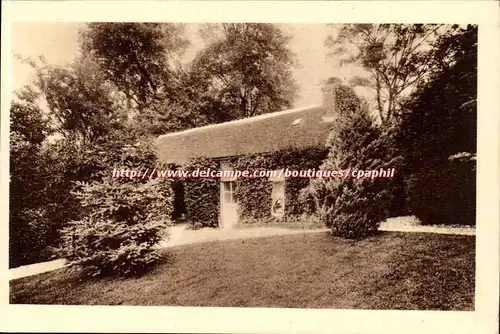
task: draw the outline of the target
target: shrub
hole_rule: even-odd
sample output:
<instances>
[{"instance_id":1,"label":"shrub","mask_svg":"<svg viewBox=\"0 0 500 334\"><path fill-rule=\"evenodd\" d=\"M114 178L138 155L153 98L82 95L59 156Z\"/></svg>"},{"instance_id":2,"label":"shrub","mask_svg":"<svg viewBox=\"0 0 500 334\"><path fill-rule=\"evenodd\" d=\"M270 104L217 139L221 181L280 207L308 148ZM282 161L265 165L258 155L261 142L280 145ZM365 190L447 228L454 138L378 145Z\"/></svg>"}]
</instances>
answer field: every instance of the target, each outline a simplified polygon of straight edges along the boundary
<instances>
[{"instance_id":1,"label":"shrub","mask_svg":"<svg viewBox=\"0 0 500 334\"><path fill-rule=\"evenodd\" d=\"M300 190L298 199L302 203L304 212L310 215L314 215L322 222L327 225L329 221L329 216L333 210L333 198L330 197L330 190L328 187L333 184L320 179L312 179L309 184L309 185Z\"/></svg>"},{"instance_id":2,"label":"shrub","mask_svg":"<svg viewBox=\"0 0 500 334\"><path fill-rule=\"evenodd\" d=\"M408 207L407 201L407 197L405 183L405 177L403 173L400 168L394 166L397 170L396 176L388 186L391 191L392 198L391 202L389 206L389 216L392 217L406 216L406 215L410 214Z\"/></svg>"},{"instance_id":3,"label":"shrub","mask_svg":"<svg viewBox=\"0 0 500 334\"><path fill-rule=\"evenodd\" d=\"M42 144L29 142L25 135L15 132L10 133L10 171L9 194L9 268L50 260L49 247L57 243L57 232L59 221L51 219L52 206L50 193L47 189L58 185L52 174L52 160L44 150Z\"/></svg>"},{"instance_id":4,"label":"shrub","mask_svg":"<svg viewBox=\"0 0 500 334\"><path fill-rule=\"evenodd\" d=\"M236 196L238 203L238 215L239 219L251 218L258 219L262 219L271 217L271 200L272 184L267 178L257 178L253 179L238 179L236 183ZM287 209L288 201L284 209Z\"/></svg>"},{"instance_id":5,"label":"shrub","mask_svg":"<svg viewBox=\"0 0 500 334\"><path fill-rule=\"evenodd\" d=\"M474 225L476 212L476 178L475 165L474 161L451 161L438 165L430 166L412 175L407 182L408 204L411 213L418 217L423 224L451 224Z\"/></svg>"},{"instance_id":6,"label":"shrub","mask_svg":"<svg viewBox=\"0 0 500 334\"><path fill-rule=\"evenodd\" d=\"M50 247L57 236L57 231L53 225L46 218L45 212L41 209L27 209L19 213L10 217L9 240L9 266L12 267L45 261L49 260L51 256Z\"/></svg>"},{"instance_id":7,"label":"shrub","mask_svg":"<svg viewBox=\"0 0 500 334\"><path fill-rule=\"evenodd\" d=\"M169 180L157 179L143 183L120 182L121 180L106 178L102 182L80 183L81 189L75 193L87 215L83 219L71 222L63 231L63 243L59 251L61 255L82 268L87 275L94 276L121 275L125 276L139 274L157 261L160 257L156 249L156 244L161 240L166 228L169 224L172 207L172 194Z\"/></svg>"},{"instance_id":8,"label":"shrub","mask_svg":"<svg viewBox=\"0 0 500 334\"><path fill-rule=\"evenodd\" d=\"M378 230L379 223L388 216L388 209L391 197L391 190L387 188L391 180L386 179L355 179L350 176L344 178L317 179L312 181L309 187L304 190L301 197L310 208L312 207L320 219L324 220L327 227L331 228L334 235L349 238L357 238L366 236ZM320 169L341 171L366 170L393 167L396 161L390 157L390 151L387 145L387 140L379 127L375 125L368 112L367 108L362 108L359 100L355 101L350 94L350 99L343 102L337 110L338 116L328 140L329 153Z\"/></svg>"},{"instance_id":9,"label":"shrub","mask_svg":"<svg viewBox=\"0 0 500 334\"><path fill-rule=\"evenodd\" d=\"M382 128L384 138L390 151L390 156L398 156L400 157L398 162L392 166L397 171L394 177L388 185L391 192L391 202L389 206L389 217L393 217L406 216L410 214L407 204L407 198L405 182L407 178L408 171L405 167L404 162L404 155L398 146L397 138L399 129L398 130L396 125Z\"/></svg>"},{"instance_id":10,"label":"shrub","mask_svg":"<svg viewBox=\"0 0 500 334\"><path fill-rule=\"evenodd\" d=\"M299 149L293 149L280 157L281 163L285 165L288 163L288 167L295 170L307 170L311 169L318 170L322 162L327 157L328 151L325 145L320 147L314 147ZM291 178L286 180L285 187L285 194L286 200L285 215L290 216L296 216L304 213L304 206L299 199L300 190L308 186L310 180L307 178Z\"/></svg>"},{"instance_id":11,"label":"shrub","mask_svg":"<svg viewBox=\"0 0 500 334\"><path fill-rule=\"evenodd\" d=\"M189 222L194 226L199 227L217 227L219 224L219 214L220 196L219 179L201 178L193 178L185 180L184 185L184 196L185 208ZM198 168L203 169L209 168L215 170L219 168L218 164L214 161L210 159L201 157L193 159L184 166L185 169L192 171Z\"/></svg>"}]
</instances>

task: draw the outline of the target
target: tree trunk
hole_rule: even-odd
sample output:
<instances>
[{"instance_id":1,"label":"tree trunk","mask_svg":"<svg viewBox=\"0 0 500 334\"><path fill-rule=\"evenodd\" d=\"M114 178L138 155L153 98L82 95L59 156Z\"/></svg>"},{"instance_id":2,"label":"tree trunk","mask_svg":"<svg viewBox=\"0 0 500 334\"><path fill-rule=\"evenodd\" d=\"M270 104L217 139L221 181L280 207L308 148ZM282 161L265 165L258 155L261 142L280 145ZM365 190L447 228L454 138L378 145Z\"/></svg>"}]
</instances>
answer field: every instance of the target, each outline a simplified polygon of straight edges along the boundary
<instances>
[{"instance_id":1,"label":"tree trunk","mask_svg":"<svg viewBox=\"0 0 500 334\"><path fill-rule=\"evenodd\" d=\"M376 76L376 89L377 105L379 114L382 124L384 124L385 123L384 114L383 108L381 100L381 90L380 75L377 71Z\"/></svg>"}]
</instances>

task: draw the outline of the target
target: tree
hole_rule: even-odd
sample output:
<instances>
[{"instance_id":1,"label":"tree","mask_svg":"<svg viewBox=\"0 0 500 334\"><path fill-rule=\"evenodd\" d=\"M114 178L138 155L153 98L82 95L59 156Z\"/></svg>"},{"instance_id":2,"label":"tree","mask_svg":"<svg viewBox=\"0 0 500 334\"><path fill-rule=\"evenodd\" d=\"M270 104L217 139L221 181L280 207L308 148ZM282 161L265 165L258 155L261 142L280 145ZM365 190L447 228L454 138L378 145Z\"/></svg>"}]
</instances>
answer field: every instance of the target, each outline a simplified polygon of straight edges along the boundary
<instances>
[{"instance_id":1,"label":"tree","mask_svg":"<svg viewBox=\"0 0 500 334\"><path fill-rule=\"evenodd\" d=\"M160 23L88 23L87 28L81 32L81 45L83 54L94 58L108 80L114 83L118 89L126 95L129 102L140 110L148 106L153 100L163 100L175 93L175 86L171 86L175 79L175 72L174 63L175 57L185 49L188 44L187 40L183 38L183 26L178 24Z\"/></svg>"},{"instance_id":2,"label":"tree","mask_svg":"<svg viewBox=\"0 0 500 334\"><path fill-rule=\"evenodd\" d=\"M178 60L190 42L184 38L184 25L157 23L91 23L82 33L82 45L83 53L94 59L109 81L121 92L125 94L128 104L127 108L131 121L128 125L131 132L138 137L155 137L165 133L215 123L206 114L206 103L204 99L208 85L198 80L197 75L185 70Z\"/></svg>"},{"instance_id":3,"label":"tree","mask_svg":"<svg viewBox=\"0 0 500 334\"><path fill-rule=\"evenodd\" d=\"M202 31L208 43L207 47L198 54L191 67L192 79L199 82L198 87L209 93L201 97L201 102L204 113L210 119L216 122L242 118L280 110L291 107L297 92L297 86L293 78L291 70L295 63L293 55L286 45L290 40L277 26L270 24L238 24L209 25Z\"/></svg>"},{"instance_id":4,"label":"tree","mask_svg":"<svg viewBox=\"0 0 500 334\"><path fill-rule=\"evenodd\" d=\"M17 95L10 108L10 171L9 194L9 266L13 267L24 264L36 262L46 256L46 245L50 242L51 232L51 227L44 216L44 206L45 202L44 191L47 186L47 179L50 174L48 170L50 165L42 151L42 143L51 132L47 117L37 103L38 96L33 89L25 86Z\"/></svg>"},{"instance_id":5,"label":"tree","mask_svg":"<svg viewBox=\"0 0 500 334\"><path fill-rule=\"evenodd\" d=\"M11 104L10 169L10 266L16 266L50 259L50 247L58 245L60 229L70 220L79 218L80 207L72 193L74 182L95 179L104 168L104 157L99 152L111 152L106 145L111 141L122 145L128 141L125 110L113 87L107 83L94 63L85 58L80 58L66 67L50 66L41 58L40 64L32 60L27 60L35 69L37 76L33 84L22 89Z\"/></svg>"},{"instance_id":6,"label":"tree","mask_svg":"<svg viewBox=\"0 0 500 334\"><path fill-rule=\"evenodd\" d=\"M37 74L36 87L45 100L52 125L59 136L70 138L80 144L90 144L106 136L112 129L125 126L127 111L119 94L105 79L97 65L90 58L80 57L67 67L51 66L44 62L37 64L32 62Z\"/></svg>"},{"instance_id":7,"label":"tree","mask_svg":"<svg viewBox=\"0 0 500 334\"><path fill-rule=\"evenodd\" d=\"M407 167L412 171L418 171L424 164L445 161L452 155L462 152L476 153L477 121L476 99L477 95L477 26L471 26L464 28L458 28L439 39L438 47L434 52L434 57L438 60L444 57L448 58L440 67L436 69L427 82L423 82L405 103L398 128L397 138L400 150L404 154Z\"/></svg>"},{"instance_id":8,"label":"tree","mask_svg":"<svg viewBox=\"0 0 500 334\"><path fill-rule=\"evenodd\" d=\"M413 174L408 181L409 204L411 211L425 223L473 224L475 220L476 192L476 174L475 157L477 149L477 111L476 107L477 89L477 26L470 25L466 28L456 27L448 33L439 38L433 56L439 64L427 82L423 83L405 103L395 138L399 149L404 158L406 172Z\"/></svg>"},{"instance_id":9,"label":"tree","mask_svg":"<svg viewBox=\"0 0 500 334\"><path fill-rule=\"evenodd\" d=\"M338 30L336 34L329 35L325 43L331 50L331 55L339 60L339 64L353 64L362 68L367 72L366 76L351 78L351 84L371 88L375 93L376 108L381 124L388 124L394 120L401 100L406 96L426 78L434 65L431 50L434 42L438 35L447 28L443 25L417 24L346 24L339 27L335 25Z\"/></svg>"},{"instance_id":10,"label":"tree","mask_svg":"<svg viewBox=\"0 0 500 334\"><path fill-rule=\"evenodd\" d=\"M44 113L38 103L40 96L32 86L26 86L16 93L15 100L12 102L10 112L10 129L11 133L15 133L22 136L23 140L35 145L40 144L50 135L53 130L50 126L48 117Z\"/></svg>"},{"instance_id":11,"label":"tree","mask_svg":"<svg viewBox=\"0 0 500 334\"><path fill-rule=\"evenodd\" d=\"M82 55L65 67L48 65L41 56L39 61L25 60L35 68L37 76L32 86L23 90L11 108L11 171L10 194L10 262L11 266L46 260L50 257L49 248L59 243L59 232L71 219L76 221L82 218L82 209L73 192L76 182L98 182L107 177L113 164L120 163L120 155L126 145L135 145L139 135L131 118L138 110L162 105L161 100L170 93L167 89L172 71L166 51L170 47L179 51L181 41L176 39L178 26L155 24L91 24L91 28L82 35ZM134 106L130 99L139 101ZM150 101L158 101L156 105ZM168 36L176 37L169 40Z\"/></svg>"},{"instance_id":12,"label":"tree","mask_svg":"<svg viewBox=\"0 0 500 334\"><path fill-rule=\"evenodd\" d=\"M380 222L387 218L391 195L391 191L388 186L391 181L386 178L359 178L351 172L378 170L395 166L398 158L393 158L381 128L375 124L367 109L353 93L343 95L350 98L338 100L337 105L338 117L334 123L327 144L329 151L328 155L319 169L326 171L342 171L347 174L336 177L311 180L310 186L304 189L301 198L307 203L312 203L315 207L315 212L326 225L331 228L334 235L349 238L357 238L366 236L377 231ZM336 89L346 91L350 88L341 86Z\"/></svg>"}]
</instances>

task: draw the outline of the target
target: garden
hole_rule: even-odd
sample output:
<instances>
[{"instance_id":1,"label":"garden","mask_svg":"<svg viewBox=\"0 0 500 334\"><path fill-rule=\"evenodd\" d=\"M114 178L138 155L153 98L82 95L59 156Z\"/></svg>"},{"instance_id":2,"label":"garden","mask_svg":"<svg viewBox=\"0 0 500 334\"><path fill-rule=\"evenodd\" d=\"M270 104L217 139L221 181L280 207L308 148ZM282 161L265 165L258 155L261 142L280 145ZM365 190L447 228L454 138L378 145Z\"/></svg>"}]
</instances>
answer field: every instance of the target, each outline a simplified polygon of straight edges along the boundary
<instances>
[{"instance_id":1,"label":"garden","mask_svg":"<svg viewBox=\"0 0 500 334\"><path fill-rule=\"evenodd\" d=\"M221 24L206 28L207 45L186 67L174 67L168 59L188 45L180 25L152 23L95 23L86 25L81 41L82 55L66 68L32 62L38 76L32 85L19 90L11 106L10 161L9 264L11 268L58 258L67 259L72 266L39 275L13 280L10 284L10 302L17 304L217 306L457 310L474 310L475 236L380 232L380 223L391 217L414 215L425 225L476 225L476 146L477 26L426 25L342 25L340 34L326 43L334 52L347 43L360 46L356 57L347 57L367 71L369 77L355 82L375 89L374 102L358 96L352 85L336 84L334 104L322 106L336 113L327 142L317 147L292 147L273 152L233 157L231 162L240 170L309 169L330 170L396 168L396 178L360 179L290 179L285 186L286 205L282 218L270 217L272 187L266 179L237 179L236 193L240 227L289 225L304 229L325 228L329 232L305 233L203 243L166 248L157 245L168 237L170 227L182 220L192 228L217 228L220 220L220 183L218 179L112 178L111 171L119 167L141 170L219 168L218 161L201 155L180 166L168 165L158 159L154 144L157 135L264 114L291 107L295 96L290 50L285 47L288 38L273 24ZM378 43L363 36L382 33L393 37ZM240 87L251 100L241 103ZM426 42L428 47L421 50L414 46ZM48 111L41 109L40 100L45 100ZM251 94L270 90L270 95Z\"/></svg>"}]
</instances>

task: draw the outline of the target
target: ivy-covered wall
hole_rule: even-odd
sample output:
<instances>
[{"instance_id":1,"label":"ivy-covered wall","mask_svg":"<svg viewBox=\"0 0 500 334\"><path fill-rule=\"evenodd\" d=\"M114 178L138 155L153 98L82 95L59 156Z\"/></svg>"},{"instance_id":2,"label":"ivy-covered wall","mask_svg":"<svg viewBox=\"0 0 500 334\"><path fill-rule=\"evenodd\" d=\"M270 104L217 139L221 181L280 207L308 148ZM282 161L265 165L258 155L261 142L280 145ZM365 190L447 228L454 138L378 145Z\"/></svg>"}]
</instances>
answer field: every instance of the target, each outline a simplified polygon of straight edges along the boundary
<instances>
[{"instance_id":1,"label":"ivy-covered wall","mask_svg":"<svg viewBox=\"0 0 500 334\"><path fill-rule=\"evenodd\" d=\"M327 149L324 147L313 147L309 148L292 148L270 153L258 154L241 157L236 161L235 169L240 170L275 170L280 169L299 170L318 169L320 165L327 155ZM266 178L247 179L241 178L236 181L236 197L238 202L239 216L240 219L259 219L271 217L271 199L272 183ZM285 216L300 215L304 210L304 205L299 201L298 197L301 189L305 187L309 184L309 178L287 178L285 181Z\"/></svg>"},{"instance_id":2,"label":"ivy-covered wall","mask_svg":"<svg viewBox=\"0 0 500 334\"><path fill-rule=\"evenodd\" d=\"M219 178L193 178L184 180L184 202L188 221L195 226L199 226L218 227L219 223L220 191ZM216 171L220 166L216 161L206 158L197 158L192 160L184 166L185 170L205 169L209 168Z\"/></svg>"},{"instance_id":3,"label":"ivy-covered wall","mask_svg":"<svg viewBox=\"0 0 500 334\"><path fill-rule=\"evenodd\" d=\"M280 169L299 170L318 169L327 154L326 147L313 147L311 148L292 148L274 152L250 155L232 158L229 162L235 170L275 170ZM220 209L220 179L197 178L184 180L184 201L188 220L192 225L216 227L219 225ZM240 219L264 219L271 218L271 200L272 182L267 178L237 178L236 183L236 190L235 194L238 204L238 214ZM286 178L285 183L285 216L301 215L305 208L298 198L301 189L309 184L309 178ZM219 161L205 158L196 158L183 167L187 170L202 169L220 169Z\"/></svg>"},{"instance_id":4,"label":"ivy-covered wall","mask_svg":"<svg viewBox=\"0 0 500 334\"><path fill-rule=\"evenodd\" d=\"M271 208L271 199L272 183L266 178L260 178L246 179L240 178L236 180L236 189L235 194L238 204L238 213L239 219L244 218L250 218L261 219L270 216ZM241 157L235 162L235 170L271 170L276 168L269 154L252 155Z\"/></svg>"}]
</instances>

